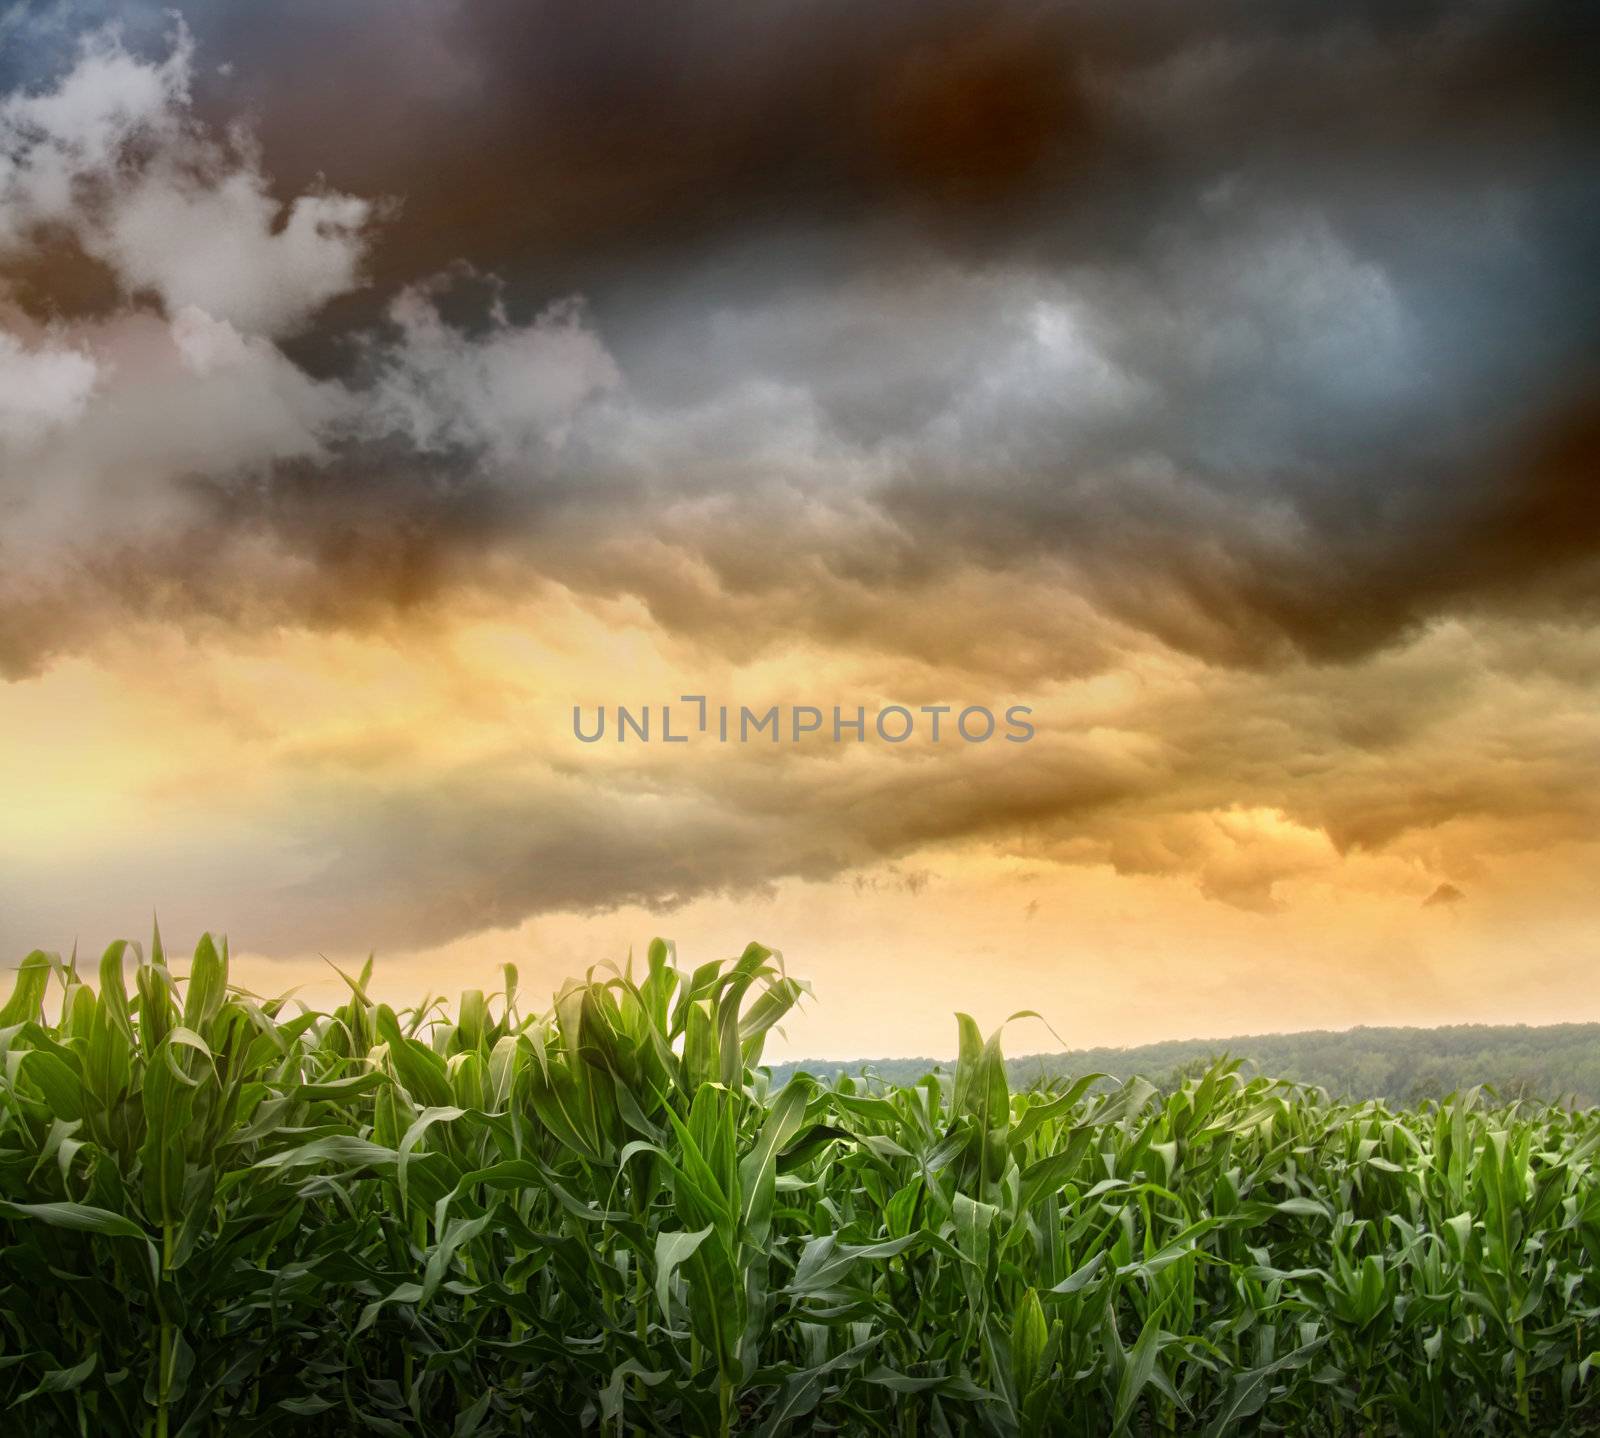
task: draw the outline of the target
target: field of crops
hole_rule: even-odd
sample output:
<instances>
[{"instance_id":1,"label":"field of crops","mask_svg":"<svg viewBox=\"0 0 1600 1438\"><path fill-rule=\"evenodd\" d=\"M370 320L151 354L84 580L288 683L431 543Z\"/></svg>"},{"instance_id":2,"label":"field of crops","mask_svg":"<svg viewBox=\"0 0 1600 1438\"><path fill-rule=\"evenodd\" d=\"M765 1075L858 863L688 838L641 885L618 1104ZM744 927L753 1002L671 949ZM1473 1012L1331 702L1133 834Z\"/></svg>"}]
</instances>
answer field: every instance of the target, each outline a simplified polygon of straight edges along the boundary
<instances>
[{"instance_id":1,"label":"field of crops","mask_svg":"<svg viewBox=\"0 0 1600 1438\"><path fill-rule=\"evenodd\" d=\"M27 1435L739 1433L956 1434L1532 1434L1591 1431L1600 1297L1600 1115L1494 1105L1474 1092L1416 1111L1344 1105L1218 1067L1166 1095L1136 1080L1107 1095L1079 1080L1010 1093L998 1042L961 1016L955 1072L903 1087L797 1078L775 1091L759 1063L764 1037L803 993L766 948L687 971L659 941L633 971L605 969L564 988L548 1012L523 1012L510 969L502 992L397 1013L367 998L365 972L330 1014L230 988L225 947L203 939L184 978L170 968L156 940L148 960L116 944L93 975L41 953L28 958L0 1018L0 1401Z\"/></svg>"}]
</instances>

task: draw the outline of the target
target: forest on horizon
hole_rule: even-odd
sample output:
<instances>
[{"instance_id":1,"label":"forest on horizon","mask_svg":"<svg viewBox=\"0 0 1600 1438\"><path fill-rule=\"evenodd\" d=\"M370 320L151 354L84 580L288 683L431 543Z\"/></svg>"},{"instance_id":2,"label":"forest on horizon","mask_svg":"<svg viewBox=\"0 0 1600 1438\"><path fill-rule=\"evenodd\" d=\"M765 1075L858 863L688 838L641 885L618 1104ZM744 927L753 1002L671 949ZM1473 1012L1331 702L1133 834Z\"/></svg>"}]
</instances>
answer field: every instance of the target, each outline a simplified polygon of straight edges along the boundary
<instances>
[{"instance_id":1,"label":"forest on horizon","mask_svg":"<svg viewBox=\"0 0 1600 1438\"><path fill-rule=\"evenodd\" d=\"M1136 1074L1166 1089L1223 1057L1241 1061L1245 1072L1325 1088L1333 1098L1380 1099L1399 1104L1416 1104L1480 1084L1492 1087L1503 1099L1535 1099L1587 1107L1600 1104L1600 1023L1549 1025L1459 1025L1436 1027L1375 1027L1167 1041L1132 1047L1101 1047L1020 1056L1007 1061L1008 1078L1015 1084L1098 1071L1120 1081ZM899 1059L799 1060L773 1065L774 1077L783 1080L799 1070L819 1076L866 1071L898 1085L913 1082L931 1069L951 1069L955 1061L916 1057Z\"/></svg>"}]
</instances>

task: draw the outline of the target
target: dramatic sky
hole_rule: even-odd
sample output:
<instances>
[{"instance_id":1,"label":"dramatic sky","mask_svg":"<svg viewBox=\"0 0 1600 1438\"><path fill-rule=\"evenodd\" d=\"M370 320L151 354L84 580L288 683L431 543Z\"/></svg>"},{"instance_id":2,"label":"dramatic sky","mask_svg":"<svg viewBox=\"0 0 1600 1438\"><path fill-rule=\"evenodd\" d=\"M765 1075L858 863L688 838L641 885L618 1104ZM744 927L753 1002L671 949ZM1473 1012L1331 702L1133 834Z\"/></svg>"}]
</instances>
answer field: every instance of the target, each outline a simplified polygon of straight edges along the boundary
<instances>
[{"instance_id":1,"label":"dramatic sky","mask_svg":"<svg viewBox=\"0 0 1600 1438\"><path fill-rule=\"evenodd\" d=\"M1600 478L1600 52L1592 7L1571 3L1071 3L799 0L745 5L322 0L164 5L0 4L0 945L6 956L144 934L154 907L175 946L226 929L255 987L323 986L323 962L378 951L379 989L398 999L483 983L511 959L534 990L664 932L695 961L768 941L818 988L788 1053L947 1053L953 1010L1041 1009L1072 1044L1365 1023L1600 1019ZM688 692L735 704L1032 706L1031 743L578 744L571 707L665 702Z\"/></svg>"}]
</instances>

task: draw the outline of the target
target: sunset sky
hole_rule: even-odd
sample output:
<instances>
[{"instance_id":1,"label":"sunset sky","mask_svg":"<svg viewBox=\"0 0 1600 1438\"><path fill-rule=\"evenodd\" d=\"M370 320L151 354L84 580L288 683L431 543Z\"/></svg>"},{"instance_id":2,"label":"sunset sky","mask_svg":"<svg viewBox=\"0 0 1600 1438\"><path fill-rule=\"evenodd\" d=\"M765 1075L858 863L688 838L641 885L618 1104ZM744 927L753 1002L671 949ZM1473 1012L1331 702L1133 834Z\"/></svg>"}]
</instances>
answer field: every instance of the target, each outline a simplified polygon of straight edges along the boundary
<instances>
[{"instance_id":1,"label":"sunset sky","mask_svg":"<svg viewBox=\"0 0 1600 1438\"><path fill-rule=\"evenodd\" d=\"M273 5L0 4L0 957L146 935L154 908L174 949L226 930L252 988L333 998L327 965L377 952L378 991L396 1001L492 983L507 960L534 994L663 933L695 962L766 941L818 992L776 1051L831 1056L949 1053L957 1008L989 1024L1031 1007L1071 1046L1354 1024L1600 1020L1600 94L1593 14L1572 4L777 3L734 6L277 0ZM1030 705L1032 742L578 743L572 706L663 704L685 693L745 706ZM1030 1021L1009 1048L1060 1046Z\"/></svg>"}]
</instances>

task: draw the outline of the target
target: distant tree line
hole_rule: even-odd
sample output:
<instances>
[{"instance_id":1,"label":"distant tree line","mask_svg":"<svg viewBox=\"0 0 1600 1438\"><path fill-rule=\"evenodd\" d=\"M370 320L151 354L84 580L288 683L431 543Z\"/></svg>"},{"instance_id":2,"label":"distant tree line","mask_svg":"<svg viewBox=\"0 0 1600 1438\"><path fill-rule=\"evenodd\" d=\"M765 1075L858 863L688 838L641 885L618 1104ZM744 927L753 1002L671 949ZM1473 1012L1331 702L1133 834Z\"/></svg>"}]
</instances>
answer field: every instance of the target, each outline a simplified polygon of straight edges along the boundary
<instances>
[{"instance_id":1,"label":"distant tree line","mask_svg":"<svg viewBox=\"0 0 1600 1438\"><path fill-rule=\"evenodd\" d=\"M1477 1085L1489 1085L1504 1099L1525 1098L1564 1102L1583 1107L1600 1105L1600 1023L1543 1026L1462 1025L1433 1028L1377 1027L1165 1042L1129 1048L1104 1047L1008 1059L1007 1068L1013 1084L1098 1071L1120 1081L1136 1073L1166 1088L1222 1057L1240 1060L1245 1071L1323 1088L1334 1098L1379 1098L1398 1104L1415 1104ZM774 1065L774 1076L782 1081L799 1069L817 1076L867 1071L897 1085L912 1082L933 1069L951 1070L954 1061L913 1058L845 1061L807 1060Z\"/></svg>"}]
</instances>

